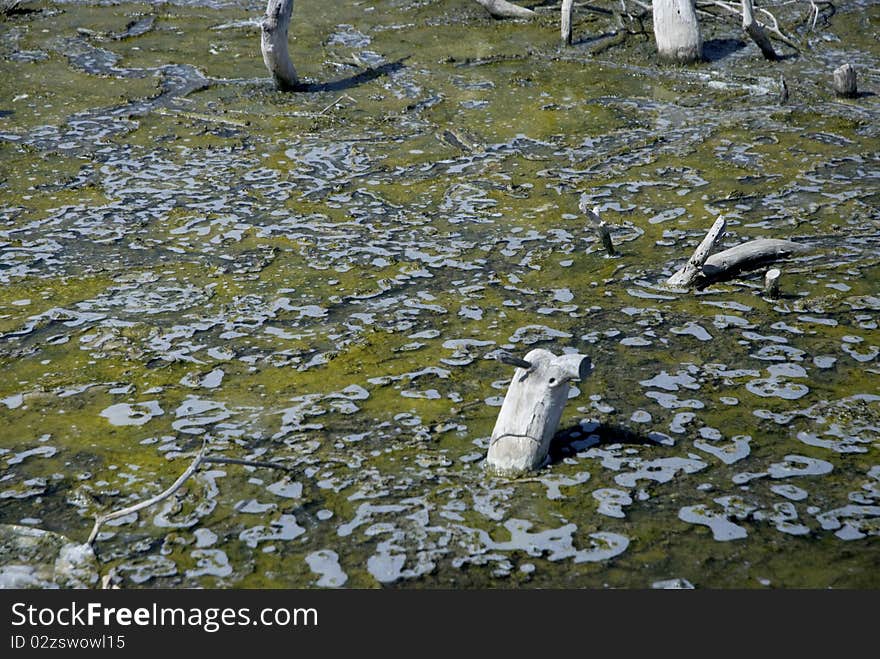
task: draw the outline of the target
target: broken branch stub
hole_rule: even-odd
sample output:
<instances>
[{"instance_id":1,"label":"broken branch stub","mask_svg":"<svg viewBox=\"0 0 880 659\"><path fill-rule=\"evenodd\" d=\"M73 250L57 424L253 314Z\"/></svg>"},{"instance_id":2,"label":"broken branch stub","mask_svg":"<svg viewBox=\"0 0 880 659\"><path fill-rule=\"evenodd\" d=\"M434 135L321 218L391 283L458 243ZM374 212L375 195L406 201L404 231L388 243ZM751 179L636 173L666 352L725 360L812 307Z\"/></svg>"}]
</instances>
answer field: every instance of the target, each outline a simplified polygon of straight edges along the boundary
<instances>
[{"instance_id":1,"label":"broken branch stub","mask_svg":"<svg viewBox=\"0 0 880 659\"><path fill-rule=\"evenodd\" d=\"M569 393L571 380L584 380L592 370L590 357L580 354L566 354L557 356L547 350L538 348L529 352L524 360L531 368L517 367L506 394L493 431L486 459L489 468L502 475L511 476L538 468L545 462L551 441L557 430Z\"/></svg>"},{"instance_id":2,"label":"broken branch stub","mask_svg":"<svg viewBox=\"0 0 880 659\"><path fill-rule=\"evenodd\" d=\"M666 280L668 285L675 288L688 288L700 277L703 267L717 243L723 238L726 222L723 216L719 216L686 264Z\"/></svg>"},{"instance_id":3,"label":"broken branch stub","mask_svg":"<svg viewBox=\"0 0 880 659\"><path fill-rule=\"evenodd\" d=\"M857 80L855 68L850 63L846 63L833 71L833 87L838 96L852 98L858 96L857 85Z\"/></svg>"}]
</instances>

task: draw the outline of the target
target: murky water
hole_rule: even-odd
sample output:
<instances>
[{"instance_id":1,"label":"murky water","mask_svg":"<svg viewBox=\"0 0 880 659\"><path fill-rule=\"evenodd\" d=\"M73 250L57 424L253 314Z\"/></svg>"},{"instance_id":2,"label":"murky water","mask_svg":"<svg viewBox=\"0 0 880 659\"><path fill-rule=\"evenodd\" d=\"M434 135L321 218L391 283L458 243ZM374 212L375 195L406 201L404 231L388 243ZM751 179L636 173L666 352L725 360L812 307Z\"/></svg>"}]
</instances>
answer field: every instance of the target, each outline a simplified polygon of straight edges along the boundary
<instances>
[{"instance_id":1,"label":"murky water","mask_svg":"<svg viewBox=\"0 0 880 659\"><path fill-rule=\"evenodd\" d=\"M734 24L706 26L710 61L694 68L658 68L645 36L590 56L612 19L597 13L579 16L575 47L560 51L552 13L533 24L490 21L474 3L388 1L296 5L290 52L312 91L287 95L272 90L260 57L255 2L32 3L0 24L0 421L0 523L33 526L84 542L96 516L143 500L170 485L205 442L213 455L284 463L292 472L217 464L204 468L168 501L105 525L95 545L101 572L123 587L182 586L259 587L574 587L879 587L880 514L880 139L880 4L850 1L812 30L793 25L809 6L784 8L788 28L810 47L776 64L764 62ZM519 481L492 477L483 467L488 438L513 369L492 359L501 348L520 356L534 346L590 354L595 374L573 390L549 466ZM720 213L728 217L728 245L759 237L787 237L815 248L783 266L780 300L761 296L760 274L685 295L662 287ZM582 194L610 224L619 255L609 258L577 208ZM840 101L829 90L831 70L847 59L857 65L862 96ZM785 75L791 98L779 104L779 74Z\"/></svg>"}]
</instances>

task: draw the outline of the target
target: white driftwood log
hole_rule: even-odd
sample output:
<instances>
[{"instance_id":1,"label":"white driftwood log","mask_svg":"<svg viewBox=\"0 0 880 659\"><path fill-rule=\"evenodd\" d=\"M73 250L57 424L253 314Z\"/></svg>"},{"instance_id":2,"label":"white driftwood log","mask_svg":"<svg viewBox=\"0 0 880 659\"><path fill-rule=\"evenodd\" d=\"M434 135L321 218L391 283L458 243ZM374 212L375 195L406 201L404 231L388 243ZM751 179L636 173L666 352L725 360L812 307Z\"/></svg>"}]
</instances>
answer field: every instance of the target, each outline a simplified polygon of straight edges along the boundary
<instances>
[{"instance_id":1,"label":"white driftwood log","mask_svg":"<svg viewBox=\"0 0 880 659\"><path fill-rule=\"evenodd\" d=\"M271 74L279 90L290 91L300 88L301 84L298 80L296 71L289 55L288 44L288 33L293 7L293 0L268 0L266 14L261 24L261 49L265 65Z\"/></svg>"},{"instance_id":2,"label":"white driftwood log","mask_svg":"<svg viewBox=\"0 0 880 659\"><path fill-rule=\"evenodd\" d=\"M534 18L536 15L534 11L503 0L474 0L487 10L493 17L502 18Z\"/></svg>"},{"instance_id":3,"label":"white driftwood log","mask_svg":"<svg viewBox=\"0 0 880 659\"><path fill-rule=\"evenodd\" d=\"M702 39L695 6L695 0L653 0L652 4L653 20L653 27L659 56L663 59L679 63L687 63L702 60Z\"/></svg>"},{"instance_id":4,"label":"white driftwood log","mask_svg":"<svg viewBox=\"0 0 880 659\"><path fill-rule=\"evenodd\" d=\"M775 261L788 258L793 255L809 251L810 247L803 244L781 239L757 239L740 244L728 249L709 256L704 263L701 270L700 277L695 283L701 285L728 278L733 276L740 272L754 269Z\"/></svg>"},{"instance_id":5,"label":"white driftwood log","mask_svg":"<svg viewBox=\"0 0 880 659\"><path fill-rule=\"evenodd\" d=\"M562 0L561 9L561 16L560 25L562 42L566 45L572 45L572 26L573 4L573 0Z\"/></svg>"},{"instance_id":6,"label":"white driftwood log","mask_svg":"<svg viewBox=\"0 0 880 659\"><path fill-rule=\"evenodd\" d=\"M574 380L582 380L590 374L592 367L590 358L581 354L568 354L557 356L545 349L534 349L525 356L525 360L502 360L518 365L505 397L493 431L487 455L487 465L497 473L510 476L538 468L545 462L551 441L557 430L569 393L569 383Z\"/></svg>"},{"instance_id":7,"label":"white driftwood log","mask_svg":"<svg viewBox=\"0 0 880 659\"><path fill-rule=\"evenodd\" d=\"M756 44L760 49L765 59L772 61L778 60L778 57L763 27L754 17L754 10L752 0L742 0L742 28Z\"/></svg>"},{"instance_id":8,"label":"white driftwood log","mask_svg":"<svg viewBox=\"0 0 880 659\"><path fill-rule=\"evenodd\" d=\"M707 234L696 249L686 264L666 280L668 285L675 288L689 288L701 276L703 267L717 243L723 238L726 222L720 215L715 221Z\"/></svg>"}]
</instances>

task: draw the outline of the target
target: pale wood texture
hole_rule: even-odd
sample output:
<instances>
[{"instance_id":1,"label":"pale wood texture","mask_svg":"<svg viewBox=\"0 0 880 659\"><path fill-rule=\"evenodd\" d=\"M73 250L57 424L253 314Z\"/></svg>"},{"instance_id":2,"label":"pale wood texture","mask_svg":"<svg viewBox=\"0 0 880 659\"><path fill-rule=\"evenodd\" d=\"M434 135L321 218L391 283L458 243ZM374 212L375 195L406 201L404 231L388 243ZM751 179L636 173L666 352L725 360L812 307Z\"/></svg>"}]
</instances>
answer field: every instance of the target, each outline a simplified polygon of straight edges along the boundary
<instances>
[{"instance_id":1,"label":"pale wood texture","mask_svg":"<svg viewBox=\"0 0 880 659\"><path fill-rule=\"evenodd\" d=\"M560 23L561 33L561 38L564 44L568 45L572 45L572 26L573 4L573 0L562 0L561 9L561 19Z\"/></svg>"},{"instance_id":2,"label":"pale wood texture","mask_svg":"<svg viewBox=\"0 0 880 659\"><path fill-rule=\"evenodd\" d=\"M703 265L699 284L728 278L740 272L752 270L775 261L785 259L793 255L809 251L810 247L802 244L780 239L758 239L749 241L712 255L707 258Z\"/></svg>"},{"instance_id":3,"label":"pale wood texture","mask_svg":"<svg viewBox=\"0 0 880 659\"><path fill-rule=\"evenodd\" d=\"M504 0L474 0L487 10L493 17L502 18L532 18L536 16L535 12L531 10L511 3Z\"/></svg>"},{"instance_id":4,"label":"pale wood texture","mask_svg":"<svg viewBox=\"0 0 880 659\"><path fill-rule=\"evenodd\" d=\"M764 292L767 297L771 299L777 299L779 296L779 282L781 275L781 270L777 268L771 268L765 273L764 284Z\"/></svg>"},{"instance_id":5,"label":"pale wood texture","mask_svg":"<svg viewBox=\"0 0 880 659\"><path fill-rule=\"evenodd\" d=\"M668 285L675 288L688 288L701 276L703 267L717 243L722 239L726 225L723 216L719 216L715 221L707 234L696 249L686 264L666 280Z\"/></svg>"},{"instance_id":6,"label":"pale wood texture","mask_svg":"<svg viewBox=\"0 0 880 659\"><path fill-rule=\"evenodd\" d=\"M288 33L293 7L293 0L268 0L266 14L261 24L261 49L265 65L271 74L276 85L281 91L292 91L301 87L297 77L297 73L289 55L288 44Z\"/></svg>"},{"instance_id":7,"label":"pale wood texture","mask_svg":"<svg viewBox=\"0 0 880 659\"><path fill-rule=\"evenodd\" d=\"M694 0L653 0L652 4L653 20L653 28L659 56L663 59L678 63L687 63L702 60L702 39L699 24L697 18Z\"/></svg>"},{"instance_id":8,"label":"pale wood texture","mask_svg":"<svg viewBox=\"0 0 880 659\"><path fill-rule=\"evenodd\" d=\"M486 459L488 467L497 473L509 476L539 468L546 460L551 441L557 430L570 390L569 383L574 380L582 380L588 376L592 369L590 358L580 354L568 354L557 356L545 349L534 349L524 357L530 368L517 368L507 391L493 431Z\"/></svg>"}]
</instances>

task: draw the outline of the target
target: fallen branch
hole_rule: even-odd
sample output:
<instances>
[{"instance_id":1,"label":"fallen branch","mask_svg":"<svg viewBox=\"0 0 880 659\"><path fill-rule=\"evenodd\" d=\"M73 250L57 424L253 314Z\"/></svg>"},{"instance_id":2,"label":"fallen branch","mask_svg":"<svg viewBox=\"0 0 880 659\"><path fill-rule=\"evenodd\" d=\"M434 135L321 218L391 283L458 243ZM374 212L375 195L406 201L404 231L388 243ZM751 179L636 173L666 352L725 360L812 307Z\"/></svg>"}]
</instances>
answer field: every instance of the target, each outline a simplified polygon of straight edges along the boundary
<instances>
[{"instance_id":1,"label":"fallen branch","mask_svg":"<svg viewBox=\"0 0 880 659\"><path fill-rule=\"evenodd\" d=\"M191 463L172 485L160 493L148 499L119 510L97 516L92 530L87 540L87 544L92 544L95 540L102 525L109 521L123 517L159 503L174 494L190 477L194 475L201 465L207 463L233 464L256 467L272 468L290 471L290 467L270 462L244 460L240 459L206 455L207 446L204 445Z\"/></svg>"},{"instance_id":2,"label":"fallen branch","mask_svg":"<svg viewBox=\"0 0 880 659\"><path fill-rule=\"evenodd\" d=\"M504 0L474 0L490 13L493 17L500 18L513 18L530 19L536 16L535 12L529 9L511 3Z\"/></svg>"},{"instance_id":3,"label":"fallen branch","mask_svg":"<svg viewBox=\"0 0 880 659\"><path fill-rule=\"evenodd\" d=\"M712 251L722 238L726 227L726 222L723 216L719 216L685 265L668 278L667 285L676 288L689 288L700 277L703 267Z\"/></svg>"},{"instance_id":4,"label":"fallen branch","mask_svg":"<svg viewBox=\"0 0 880 659\"><path fill-rule=\"evenodd\" d=\"M800 48L797 44L780 29L779 24L776 18L772 13L762 8L758 10L769 19L771 24L765 26L777 39L799 52ZM714 0L710 3L732 14L742 17L743 13L733 4L720 0Z\"/></svg>"}]
</instances>

